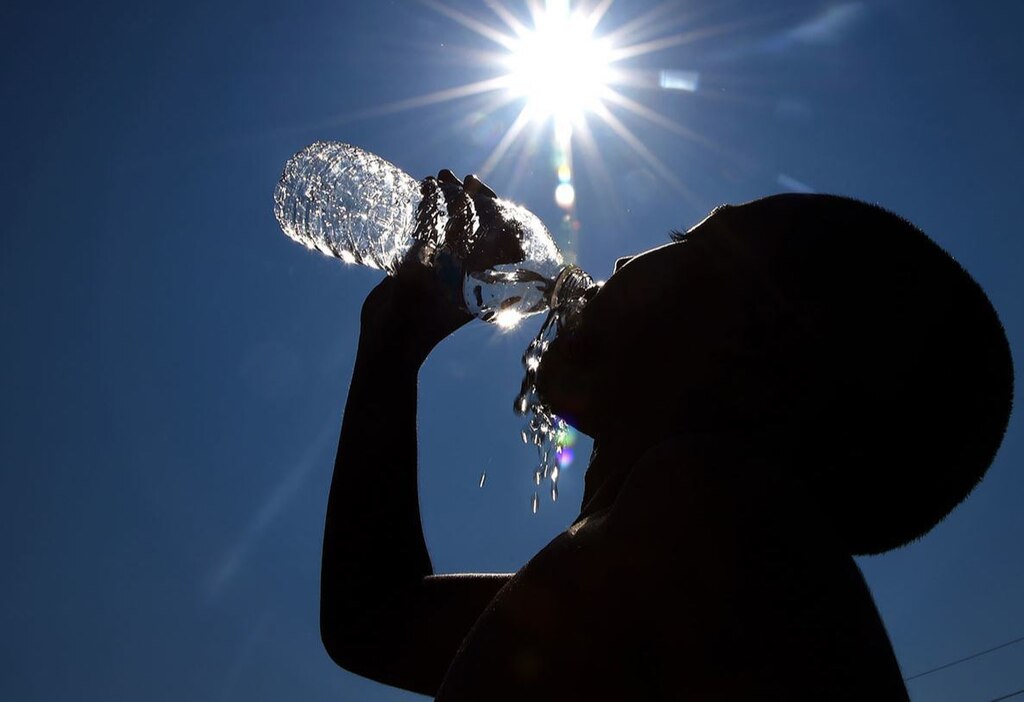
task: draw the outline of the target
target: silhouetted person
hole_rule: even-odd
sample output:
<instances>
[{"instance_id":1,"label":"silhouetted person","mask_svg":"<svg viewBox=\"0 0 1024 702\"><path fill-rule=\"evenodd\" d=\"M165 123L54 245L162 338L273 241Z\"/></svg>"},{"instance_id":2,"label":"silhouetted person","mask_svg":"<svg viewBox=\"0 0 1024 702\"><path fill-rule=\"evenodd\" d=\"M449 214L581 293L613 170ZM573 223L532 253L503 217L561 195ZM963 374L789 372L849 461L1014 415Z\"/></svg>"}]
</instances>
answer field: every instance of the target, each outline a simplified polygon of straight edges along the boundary
<instances>
[{"instance_id":1,"label":"silhouetted person","mask_svg":"<svg viewBox=\"0 0 1024 702\"><path fill-rule=\"evenodd\" d=\"M416 372L432 347L468 319L445 302L429 272L409 268L380 284L367 298L326 521L321 599L321 636L336 663L362 676L450 701L639 700L907 700L906 689L882 623L852 555L883 552L922 536L968 494L990 464L1009 418L1012 368L1004 331L983 292L949 256L910 224L877 207L833 196L781 195L718 210L673 243L616 263L616 271L583 311L573 332L560 334L540 363L539 390L555 411L595 439L580 516L515 575L435 575L424 542L416 493Z\"/></svg>"}]
</instances>

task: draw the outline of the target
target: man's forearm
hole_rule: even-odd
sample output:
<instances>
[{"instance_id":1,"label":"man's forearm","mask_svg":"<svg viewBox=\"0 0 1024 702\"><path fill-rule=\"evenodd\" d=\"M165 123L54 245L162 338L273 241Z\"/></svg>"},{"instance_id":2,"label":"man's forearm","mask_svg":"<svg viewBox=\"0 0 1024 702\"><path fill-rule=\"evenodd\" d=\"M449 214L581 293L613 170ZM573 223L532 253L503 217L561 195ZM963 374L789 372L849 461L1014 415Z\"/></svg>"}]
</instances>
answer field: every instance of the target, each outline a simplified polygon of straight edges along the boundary
<instances>
[{"instance_id":1,"label":"man's forearm","mask_svg":"<svg viewBox=\"0 0 1024 702\"><path fill-rule=\"evenodd\" d=\"M345 411L329 499L325 527L322 572L322 603L329 606L374 607L373 598L389 598L396 590L414 585L433 572L422 531L418 501L416 443L416 381L420 359L410 358L406 348L400 344L364 335L360 342Z\"/></svg>"}]
</instances>

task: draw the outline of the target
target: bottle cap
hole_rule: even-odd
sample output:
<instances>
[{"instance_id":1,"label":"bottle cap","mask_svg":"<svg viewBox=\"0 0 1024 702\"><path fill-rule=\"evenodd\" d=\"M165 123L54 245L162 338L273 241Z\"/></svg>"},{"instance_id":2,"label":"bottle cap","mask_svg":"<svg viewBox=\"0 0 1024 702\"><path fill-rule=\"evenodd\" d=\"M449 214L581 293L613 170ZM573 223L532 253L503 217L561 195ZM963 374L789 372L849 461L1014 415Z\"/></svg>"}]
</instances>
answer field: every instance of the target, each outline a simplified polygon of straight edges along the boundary
<instances>
[{"instance_id":1,"label":"bottle cap","mask_svg":"<svg viewBox=\"0 0 1024 702\"><path fill-rule=\"evenodd\" d=\"M557 308L566 301L582 296L587 289L594 285L592 277L577 265L569 264L560 273L553 284L550 300L550 308Z\"/></svg>"}]
</instances>

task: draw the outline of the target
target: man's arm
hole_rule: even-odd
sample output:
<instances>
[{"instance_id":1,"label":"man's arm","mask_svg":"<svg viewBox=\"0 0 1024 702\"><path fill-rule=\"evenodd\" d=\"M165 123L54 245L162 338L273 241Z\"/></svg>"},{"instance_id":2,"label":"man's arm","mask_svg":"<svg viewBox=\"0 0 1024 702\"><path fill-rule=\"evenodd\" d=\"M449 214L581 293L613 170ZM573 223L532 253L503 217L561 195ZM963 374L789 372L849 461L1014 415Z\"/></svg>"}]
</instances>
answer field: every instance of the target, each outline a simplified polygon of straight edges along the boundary
<instances>
[{"instance_id":1,"label":"man's arm","mask_svg":"<svg viewBox=\"0 0 1024 702\"><path fill-rule=\"evenodd\" d=\"M325 523L321 587L321 635L328 653L341 667L374 680L433 696L459 646L485 607L508 579L507 575L435 576L423 536L418 503L416 441L416 379L419 368L435 344L470 319L447 301L439 291L431 271L407 265L396 278L387 278L369 295L363 309L359 346L344 416Z\"/></svg>"}]
</instances>

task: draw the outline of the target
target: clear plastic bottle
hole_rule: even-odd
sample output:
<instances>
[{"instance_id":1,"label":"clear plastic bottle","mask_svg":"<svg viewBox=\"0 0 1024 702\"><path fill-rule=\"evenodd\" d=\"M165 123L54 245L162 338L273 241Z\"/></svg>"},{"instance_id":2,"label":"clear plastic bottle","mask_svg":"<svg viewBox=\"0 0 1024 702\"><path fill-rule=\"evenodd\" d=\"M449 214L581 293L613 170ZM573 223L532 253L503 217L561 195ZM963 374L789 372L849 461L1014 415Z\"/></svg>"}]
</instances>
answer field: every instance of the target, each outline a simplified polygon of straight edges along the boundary
<instances>
[{"instance_id":1,"label":"clear plastic bottle","mask_svg":"<svg viewBox=\"0 0 1024 702\"><path fill-rule=\"evenodd\" d=\"M286 165L274 195L275 215L286 235L310 248L350 263L357 263L395 274L402 261L411 254L437 270L440 277L448 283L466 311L485 320L510 325L523 316L548 309L556 280L566 267L550 233L535 215L518 205L497 197L472 175L463 183L447 170L419 182L386 160L351 145L337 142L316 142L294 155Z\"/></svg>"}]
</instances>

